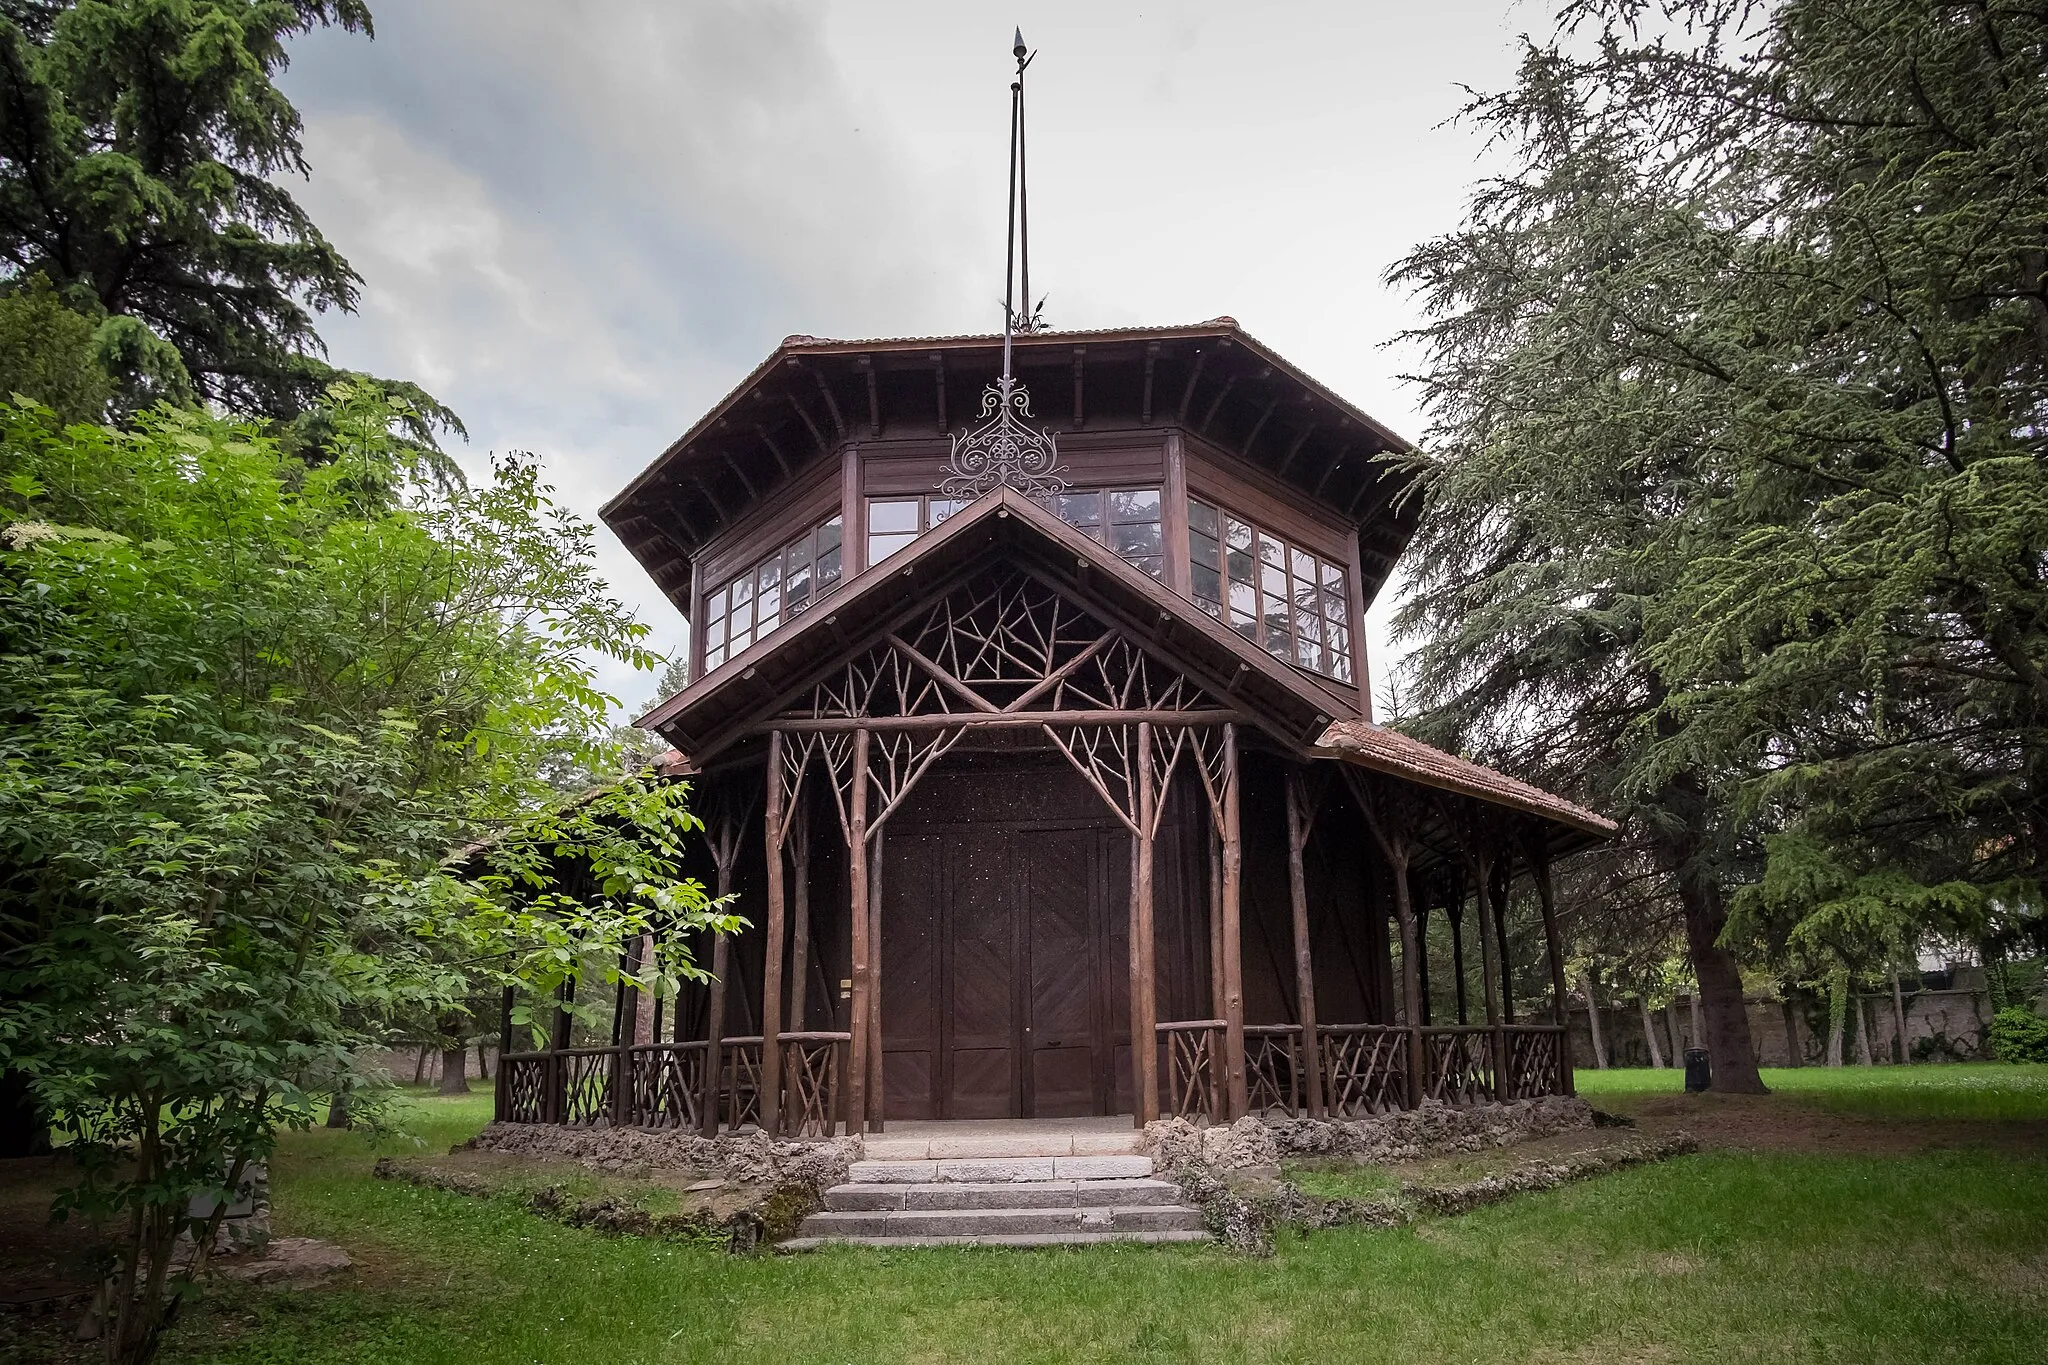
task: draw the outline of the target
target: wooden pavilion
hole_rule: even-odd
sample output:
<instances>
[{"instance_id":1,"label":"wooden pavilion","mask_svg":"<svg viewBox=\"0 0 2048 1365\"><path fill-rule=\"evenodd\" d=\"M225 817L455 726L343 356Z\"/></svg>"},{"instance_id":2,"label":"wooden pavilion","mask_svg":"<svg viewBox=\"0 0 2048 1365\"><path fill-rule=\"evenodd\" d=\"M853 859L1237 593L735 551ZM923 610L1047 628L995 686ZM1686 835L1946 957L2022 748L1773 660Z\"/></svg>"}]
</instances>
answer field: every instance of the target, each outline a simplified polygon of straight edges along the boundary
<instances>
[{"instance_id":1,"label":"wooden pavilion","mask_svg":"<svg viewBox=\"0 0 2048 1365\"><path fill-rule=\"evenodd\" d=\"M813 1136L881 1128L887 1120L1127 1114L1227 1122L1245 1114L1337 1115L1572 1092L1551 866L1614 829L1598 814L1373 724L1363 616L1415 527L1399 439L1223 318L1194 326L1017 335L1012 392L1004 337L786 342L605 507L605 519L691 623L691 684L639 721L671 740L707 827L704 874L751 925L702 949L716 979L671 1001L622 1000L611 1046L571 1048L565 1022L547 1051L507 1054L498 1079L498 1117L509 1121L620 1124ZM1450 918L1456 1016L1432 1020L1424 928L1433 912ZM1036 477L991 476L962 453L985 433L1045 443ZM1522 885L1540 909L1542 960L1525 961L1519 1000L1505 910ZM1476 937L1480 1005L1467 1006L1466 928Z\"/></svg>"}]
</instances>

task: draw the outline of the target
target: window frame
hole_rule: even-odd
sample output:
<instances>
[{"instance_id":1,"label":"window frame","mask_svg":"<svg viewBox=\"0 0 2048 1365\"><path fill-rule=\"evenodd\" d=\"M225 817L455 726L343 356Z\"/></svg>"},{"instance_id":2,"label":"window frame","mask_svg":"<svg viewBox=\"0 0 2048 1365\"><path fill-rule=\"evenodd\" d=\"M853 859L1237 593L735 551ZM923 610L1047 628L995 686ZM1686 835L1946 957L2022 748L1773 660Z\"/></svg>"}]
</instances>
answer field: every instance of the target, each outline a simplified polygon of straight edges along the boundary
<instances>
[{"instance_id":1,"label":"window frame","mask_svg":"<svg viewBox=\"0 0 2048 1365\"><path fill-rule=\"evenodd\" d=\"M1341 685L1355 685L1358 674L1358 632L1350 608L1350 566L1273 532L1215 500L1188 493L1189 560L1189 596L1199 608L1284 663ZM1214 579L1215 595L1208 595L1204 578Z\"/></svg>"},{"instance_id":2,"label":"window frame","mask_svg":"<svg viewBox=\"0 0 2048 1365\"><path fill-rule=\"evenodd\" d=\"M846 545L842 513L835 511L718 585L703 595L703 673L708 675L783 627L847 578ZM807 570L808 588L803 598L792 604L787 593L798 565ZM734 622L744 604L746 623L744 631L735 631ZM761 611L761 603L772 595L776 606L772 616Z\"/></svg>"}]
</instances>

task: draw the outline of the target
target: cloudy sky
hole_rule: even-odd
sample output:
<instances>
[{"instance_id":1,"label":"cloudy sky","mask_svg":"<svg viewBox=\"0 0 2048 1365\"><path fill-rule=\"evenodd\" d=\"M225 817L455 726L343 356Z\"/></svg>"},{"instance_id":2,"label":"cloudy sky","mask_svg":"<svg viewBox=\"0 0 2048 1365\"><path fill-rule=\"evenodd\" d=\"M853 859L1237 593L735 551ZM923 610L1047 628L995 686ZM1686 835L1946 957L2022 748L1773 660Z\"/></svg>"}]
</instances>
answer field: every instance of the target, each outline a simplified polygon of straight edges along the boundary
<instances>
[{"instance_id":1,"label":"cloudy sky","mask_svg":"<svg viewBox=\"0 0 2048 1365\"><path fill-rule=\"evenodd\" d=\"M1011 25L1039 50L1029 85L1033 281L1056 328L1182 323L1225 314L1404 435L1423 428L1400 372L1412 359L1387 343L1416 318L1411 301L1381 285L1382 271L1417 241L1455 226L1483 153L1471 131L1448 124L1467 88L1497 89L1511 78L1520 32L1544 26L1545 10L1524 0L1284 3L917 0L375 0L377 39L323 32L298 41L283 85L304 114L312 175L301 200L368 281L360 314L323 324L336 363L420 382L464 416L472 439L457 455L479 470L494 450L533 451L567 502L588 515L790 333L853 337L993 330L999 326ZM682 620L603 530L604 571L668 650L682 641ZM652 681L611 666L603 681L629 705L646 697Z\"/></svg>"}]
</instances>

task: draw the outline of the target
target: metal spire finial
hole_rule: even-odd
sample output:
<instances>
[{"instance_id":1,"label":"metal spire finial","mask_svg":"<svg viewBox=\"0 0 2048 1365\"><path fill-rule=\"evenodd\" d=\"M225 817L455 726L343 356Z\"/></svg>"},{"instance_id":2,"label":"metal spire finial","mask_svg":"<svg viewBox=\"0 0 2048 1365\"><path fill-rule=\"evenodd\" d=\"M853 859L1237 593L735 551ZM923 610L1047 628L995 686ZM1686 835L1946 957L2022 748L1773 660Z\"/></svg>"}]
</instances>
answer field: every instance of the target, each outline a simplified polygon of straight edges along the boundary
<instances>
[{"instance_id":1,"label":"metal spire finial","mask_svg":"<svg viewBox=\"0 0 2048 1365\"><path fill-rule=\"evenodd\" d=\"M953 437L948 476L938 486L947 498L969 501L1000 486L1014 487L1034 498L1048 498L1067 487L1058 463L1055 437L1049 430L1027 424L1031 415L1029 395L1013 374L1013 336L1018 331L1035 332L1043 326L1031 304L1028 271L1028 204L1024 126L1024 84L1026 69L1035 56L1026 46L1018 27L1012 52L1017 64L1013 83L1002 368L998 381L984 389L978 426ZM1021 285L1027 315L1019 320L1014 290Z\"/></svg>"}]
</instances>

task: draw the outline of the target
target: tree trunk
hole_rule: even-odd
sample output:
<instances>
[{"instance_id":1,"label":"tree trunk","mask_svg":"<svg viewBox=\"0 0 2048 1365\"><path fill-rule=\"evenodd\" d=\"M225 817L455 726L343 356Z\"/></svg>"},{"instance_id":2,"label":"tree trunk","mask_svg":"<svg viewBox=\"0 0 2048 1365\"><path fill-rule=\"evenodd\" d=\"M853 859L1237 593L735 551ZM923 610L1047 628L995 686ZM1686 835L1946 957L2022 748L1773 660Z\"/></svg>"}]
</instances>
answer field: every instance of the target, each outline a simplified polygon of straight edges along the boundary
<instances>
[{"instance_id":1,"label":"tree trunk","mask_svg":"<svg viewBox=\"0 0 2048 1365\"><path fill-rule=\"evenodd\" d=\"M331 1097L325 1126L331 1129L346 1129L350 1127L350 1099L348 1090L345 1086L336 1088Z\"/></svg>"},{"instance_id":2,"label":"tree trunk","mask_svg":"<svg viewBox=\"0 0 2048 1365\"><path fill-rule=\"evenodd\" d=\"M1675 1068L1683 1068L1683 1055L1685 1048L1684 1034L1679 1023L1675 998L1664 1007L1666 1035L1670 1050L1671 1065Z\"/></svg>"},{"instance_id":3,"label":"tree trunk","mask_svg":"<svg viewBox=\"0 0 2048 1365\"><path fill-rule=\"evenodd\" d=\"M423 1084L429 1050L425 1043L420 1043L416 1050L416 1063L415 1074L412 1084L416 1087Z\"/></svg>"},{"instance_id":4,"label":"tree trunk","mask_svg":"<svg viewBox=\"0 0 2048 1365\"><path fill-rule=\"evenodd\" d=\"M1662 1053L1658 1043L1652 1013L1646 997L1638 996L1644 1034L1649 1051L1652 1069L1662 1069L1664 1065Z\"/></svg>"},{"instance_id":5,"label":"tree trunk","mask_svg":"<svg viewBox=\"0 0 2048 1365\"><path fill-rule=\"evenodd\" d=\"M1804 1065L1803 1046L1798 1035L1793 1002L1789 990L1780 1000L1787 1047L1787 1066L1792 1067L1799 1067Z\"/></svg>"},{"instance_id":6,"label":"tree trunk","mask_svg":"<svg viewBox=\"0 0 2048 1365\"><path fill-rule=\"evenodd\" d=\"M1866 1067L1875 1065L1875 1061L1870 1041L1870 1030L1871 1016L1867 999L1858 999L1856 1003L1856 1043L1858 1064Z\"/></svg>"},{"instance_id":7,"label":"tree trunk","mask_svg":"<svg viewBox=\"0 0 2048 1365\"><path fill-rule=\"evenodd\" d=\"M1895 1032L1895 1061L1902 1066L1909 1060L1905 1007L1898 972L1893 972L1891 976L1892 996ZM2044 976L2044 981L2048 981L2048 976Z\"/></svg>"},{"instance_id":8,"label":"tree trunk","mask_svg":"<svg viewBox=\"0 0 2048 1365\"><path fill-rule=\"evenodd\" d=\"M1760 1076L1750 1034L1739 965L1734 953L1718 943L1726 922L1726 910L1718 884L1698 866L1698 859L1685 857L1676 869L1679 895L1684 914L1688 947L1704 1018L1705 1036L1702 1043L1710 1054L1713 1090L1735 1093L1769 1093Z\"/></svg>"},{"instance_id":9,"label":"tree trunk","mask_svg":"<svg viewBox=\"0 0 2048 1365\"><path fill-rule=\"evenodd\" d=\"M1590 970L1581 970L1581 984L1587 1002L1592 1045L1597 1069L1606 1070L1609 1065L1604 1043L1598 1005Z\"/></svg>"},{"instance_id":10,"label":"tree trunk","mask_svg":"<svg viewBox=\"0 0 2048 1365\"><path fill-rule=\"evenodd\" d=\"M463 1040L455 1039L450 1046L443 1050L439 1093L444 1096L463 1095L470 1093L466 1072L467 1048Z\"/></svg>"},{"instance_id":11,"label":"tree trunk","mask_svg":"<svg viewBox=\"0 0 2048 1365\"><path fill-rule=\"evenodd\" d=\"M1844 1065L1843 1047L1847 1008L1846 983L1841 980L1838 974L1829 984L1829 1012L1830 1026L1824 1063L1831 1068L1838 1068Z\"/></svg>"}]
</instances>

